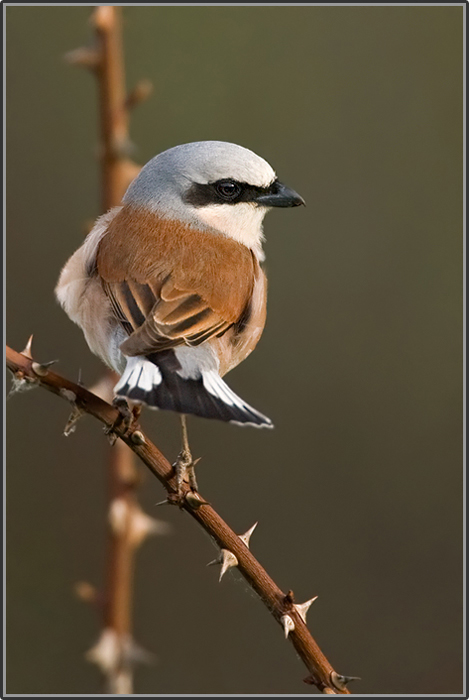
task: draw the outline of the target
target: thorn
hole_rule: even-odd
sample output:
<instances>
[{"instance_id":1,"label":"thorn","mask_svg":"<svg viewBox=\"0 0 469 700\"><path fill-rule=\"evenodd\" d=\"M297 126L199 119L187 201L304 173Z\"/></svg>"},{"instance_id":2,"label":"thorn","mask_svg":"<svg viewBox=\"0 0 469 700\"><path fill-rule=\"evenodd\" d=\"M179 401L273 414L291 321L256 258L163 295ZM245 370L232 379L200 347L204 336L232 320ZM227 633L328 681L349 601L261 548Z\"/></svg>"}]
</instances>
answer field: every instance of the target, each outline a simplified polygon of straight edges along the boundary
<instances>
[{"instance_id":1,"label":"thorn","mask_svg":"<svg viewBox=\"0 0 469 700\"><path fill-rule=\"evenodd\" d=\"M178 494L172 493L170 493L165 500L159 502L154 505L158 506L169 505L175 506L173 505L181 506L181 500Z\"/></svg>"},{"instance_id":2,"label":"thorn","mask_svg":"<svg viewBox=\"0 0 469 700\"><path fill-rule=\"evenodd\" d=\"M294 608L298 613L302 619L305 624L306 624L306 616L309 609L313 603L317 600L318 596L316 596L302 604L294 604Z\"/></svg>"},{"instance_id":3,"label":"thorn","mask_svg":"<svg viewBox=\"0 0 469 700\"><path fill-rule=\"evenodd\" d=\"M295 630L295 624L293 620L290 615L286 614L281 617L281 622L283 626L284 630L285 638L286 640L291 632Z\"/></svg>"},{"instance_id":4,"label":"thorn","mask_svg":"<svg viewBox=\"0 0 469 700\"><path fill-rule=\"evenodd\" d=\"M110 526L114 533L119 534L123 534L127 526L128 504L123 498L115 498L110 505L108 518Z\"/></svg>"},{"instance_id":5,"label":"thorn","mask_svg":"<svg viewBox=\"0 0 469 700\"><path fill-rule=\"evenodd\" d=\"M203 505L211 505L206 501L202 500L198 494L192 491L188 491L185 496L186 501L190 507L196 510Z\"/></svg>"},{"instance_id":6,"label":"thorn","mask_svg":"<svg viewBox=\"0 0 469 700\"><path fill-rule=\"evenodd\" d=\"M151 665L155 663L156 659L155 655L142 647L131 638L124 644L123 654L124 658L129 664L133 665L136 663L147 665Z\"/></svg>"},{"instance_id":7,"label":"thorn","mask_svg":"<svg viewBox=\"0 0 469 700\"><path fill-rule=\"evenodd\" d=\"M129 530L129 541L137 548L148 536L157 534L162 535L168 534L171 530L170 525L162 521L152 518L145 513L138 507L134 509Z\"/></svg>"},{"instance_id":8,"label":"thorn","mask_svg":"<svg viewBox=\"0 0 469 700\"><path fill-rule=\"evenodd\" d=\"M147 79L140 79L128 95L125 101L124 105L125 109L130 110L138 105L148 99L153 90L153 85L151 81Z\"/></svg>"},{"instance_id":9,"label":"thorn","mask_svg":"<svg viewBox=\"0 0 469 700\"><path fill-rule=\"evenodd\" d=\"M250 539L254 531L258 524L258 522L256 522L250 529L243 534L238 536L246 546L249 550L249 545Z\"/></svg>"},{"instance_id":10,"label":"thorn","mask_svg":"<svg viewBox=\"0 0 469 700\"><path fill-rule=\"evenodd\" d=\"M131 437L131 441L135 444L138 445L142 445L146 443L145 437L144 436L142 432L138 430L136 430L132 433Z\"/></svg>"},{"instance_id":11,"label":"thorn","mask_svg":"<svg viewBox=\"0 0 469 700\"><path fill-rule=\"evenodd\" d=\"M220 583L225 574L229 569L238 565L238 561L236 557L233 553L225 549L221 549L221 568L219 578Z\"/></svg>"},{"instance_id":12,"label":"thorn","mask_svg":"<svg viewBox=\"0 0 469 700\"><path fill-rule=\"evenodd\" d=\"M97 643L85 654L87 660L97 665L104 675L110 677L116 674L117 678L123 673L129 673L136 663L153 663L156 657L138 645L129 634L119 634L112 628L108 627L102 631ZM131 693L130 689L121 695Z\"/></svg>"},{"instance_id":13,"label":"thorn","mask_svg":"<svg viewBox=\"0 0 469 700\"><path fill-rule=\"evenodd\" d=\"M76 426L81 417L86 413L77 406L75 404L65 426L63 433L65 437L70 436L76 430Z\"/></svg>"},{"instance_id":14,"label":"thorn","mask_svg":"<svg viewBox=\"0 0 469 700\"><path fill-rule=\"evenodd\" d=\"M32 347L33 335L31 335L24 349L20 354L21 354L31 360L33 359L32 356Z\"/></svg>"},{"instance_id":15,"label":"thorn","mask_svg":"<svg viewBox=\"0 0 469 700\"><path fill-rule=\"evenodd\" d=\"M361 680L361 677L347 676L342 676L343 680L343 682L346 686L349 682L355 681L357 681Z\"/></svg>"},{"instance_id":16,"label":"thorn","mask_svg":"<svg viewBox=\"0 0 469 700\"><path fill-rule=\"evenodd\" d=\"M95 603L98 599L98 592L96 588L89 583L84 581L79 581L74 586L74 591L76 596L82 601L88 603Z\"/></svg>"},{"instance_id":17,"label":"thorn","mask_svg":"<svg viewBox=\"0 0 469 700\"><path fill-rule=\"evenodd\" d=\"M32 363L31 367L34 373L39 376L42 377L46 375L48 371L49 367L50 367L59 361L57 360L53 360L46 363L42 363L42 364L35 362Z\"/></svg>"},{"instance_id":18,"label":"thorn","mask_svg":"<svg viewBox=\"0 0 469 700\"><path fill-rule=\"evenodd\" d=\"M216 565L221 564L221 557L219 557L209 562L206 566L212 566Z\"/></svg>"},{"instance_id":19,"label":"thorn","mask_svg":"<svg viewBox=\"0 0 469 700\"><path fill-rule=\"evenodd\" d=\"M77 384L80 386L84 386L83 382L82 381L82 370L80 367L78 373Z\"/></svg>"},{"instance_id":20,"label":"thorn","mask_svg":"<svg viewBox=\"0 0 469 700\"><path fill-rule=\"evenodd\" d=\"M90 47L82 47L66 53L64 56L65 61L71 65L83 67L93 71L97 69L100 63L100 55L97 49Z\"/></svg>"},{"instance_id":21,"label":"thorn","mask_svg":"<svg viewBox=\"0 0 469 700\"><path fill-rule=\"evenodd\" d=\"M117 633L111 628L105 628L102 632L96 644L85 654L85 658L89 661L97 665L104 674L110 674L118 667L120 656L119 641Z\"/></svg>"},{"instance_id":22,"label":"thorn","mask_svg":"<svg viewBox=\"0 0 469 700\"><path fill-rule=\"evenodd\" d=\"M339 674L334 671L332 671L330 675L331 682L334 687L341 691L345 690L348 683L355 680L361 680L361 677L346 676Z\"/></svg>"}]
</instances>

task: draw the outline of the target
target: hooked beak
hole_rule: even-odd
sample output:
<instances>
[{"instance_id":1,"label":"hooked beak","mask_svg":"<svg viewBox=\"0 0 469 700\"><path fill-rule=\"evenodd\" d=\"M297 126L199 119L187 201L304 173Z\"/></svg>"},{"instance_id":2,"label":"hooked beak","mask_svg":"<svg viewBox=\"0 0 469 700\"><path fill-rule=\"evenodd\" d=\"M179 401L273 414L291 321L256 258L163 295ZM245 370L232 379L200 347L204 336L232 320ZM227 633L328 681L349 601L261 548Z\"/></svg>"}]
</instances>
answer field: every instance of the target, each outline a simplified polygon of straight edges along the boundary
<instances>
[{"instance_id":1,"label":"hooked beak","mask_svg":"<svg viewBox=\"0 0 469 700\"><path fill-rule=\"evenodd\" d=\"M259 195L256 199L256 203L261 206L270 207L295 207L301 205L305 205L305 201L298 193L279 182L275 181L270 188L268 193Z\"/></svg>"}]
</instances>

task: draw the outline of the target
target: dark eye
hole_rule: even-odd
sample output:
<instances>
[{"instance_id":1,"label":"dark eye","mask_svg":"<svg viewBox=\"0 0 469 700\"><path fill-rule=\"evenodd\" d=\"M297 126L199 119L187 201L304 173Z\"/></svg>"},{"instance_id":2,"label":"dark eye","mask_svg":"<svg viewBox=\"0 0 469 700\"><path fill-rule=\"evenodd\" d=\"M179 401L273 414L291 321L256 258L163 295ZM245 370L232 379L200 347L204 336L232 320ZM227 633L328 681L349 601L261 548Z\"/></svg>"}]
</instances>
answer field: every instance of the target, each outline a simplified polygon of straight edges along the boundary
<instances>
[{"instance_id":1,"label":"dark eye","mask_svg":"<svg viewBox=\"0 0 469 700\"><path fill-rule=\"evenodd\" d=\"M239 184L235 182L231 181L221 181L216 184L216 188L217 192L223 199L232 200L238 196L241 192L241 188Z\"/></svg>"}]
</instances>

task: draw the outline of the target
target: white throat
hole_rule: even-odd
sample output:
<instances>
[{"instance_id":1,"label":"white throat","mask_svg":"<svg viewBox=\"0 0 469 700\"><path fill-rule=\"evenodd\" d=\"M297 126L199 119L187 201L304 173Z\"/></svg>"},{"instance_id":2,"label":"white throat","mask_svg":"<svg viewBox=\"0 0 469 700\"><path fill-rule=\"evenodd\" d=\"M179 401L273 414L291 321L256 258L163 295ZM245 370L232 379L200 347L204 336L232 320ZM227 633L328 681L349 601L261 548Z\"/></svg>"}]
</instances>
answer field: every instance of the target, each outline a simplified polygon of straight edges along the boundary
<instances>
[{"instance_id":1,"label":"white throat","mask_svg":"<svg viewBox=\"0 0 469 700\"><path fill-rule=\"evenodd\" d=\"M264 240L262 222L269 208L258 206L252 203L242 203L232 204L215 204L202 207L191 207L194 218L199 220L206 226L233 239L251 249L258 259L263 262L265 255L261 245Z\"/></svg>"}]
</instances>

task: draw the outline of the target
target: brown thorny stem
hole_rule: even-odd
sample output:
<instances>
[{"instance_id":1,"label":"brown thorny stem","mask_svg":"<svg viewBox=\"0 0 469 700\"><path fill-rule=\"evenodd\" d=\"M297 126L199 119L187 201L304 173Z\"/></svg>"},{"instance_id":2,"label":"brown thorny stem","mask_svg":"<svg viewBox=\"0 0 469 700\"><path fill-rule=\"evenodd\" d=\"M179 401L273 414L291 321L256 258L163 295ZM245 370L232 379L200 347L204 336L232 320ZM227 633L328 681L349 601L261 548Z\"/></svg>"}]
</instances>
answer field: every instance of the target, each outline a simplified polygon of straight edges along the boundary
<instances>
[{"instance_id":1,"label":"brown thorny stem","mask_svg":"<svg viewBox=\"0 0 469 700\"><path fill-rule=\"evenodd\" d=\"M132 640L132 606L135 551L146 535L158 530L156 523L142 513L137 500L136 489L138 479L132 453L122 442L118 442L110 453L108 462L109 484L109 526L105 583L103 595L103 628L100 640L86 656L100 667L104 675L107 692L115 694L131 694L133 685L133 663L138 655L138 649ZM100 6L93 12L91 20L95 35L95 47L79 49L67 55L68 62L92 69L97 79L99 102L101 189L101 207L102 213L119 204L129 184L139 171L139 166L129 159L130 142L128 134L129 109L149 95L149 84L142 81L128 98L125 93L125 86L120 7ZM104 379L106 395L111 396L116 377L110 370ZM139 534L135 533L136 522Z\"/></svg>"},{"instance_id":2,"label":"brown thorny stem","mask_svg":"<svg viewBox=\"0 0 469 700\"><path fill-rule=\"evenodd\" d=\"M242 536L236 534L200 494L194 492L184 483L182 497L178 502L175 470L170 463L142 431L138 423L134 422L129 428L124 425L117 409L83 387L60 376L32 359L30 352L19 353L6 346L6 364L18 380L36 384L69 401L76 411L90 414L99 420L133 451L166 489L168 502L177 504L194 518L212 538L221 550L220 562L223 574L230 566L236 566L244 578L265 604L273 616L282 627L309 672L305 682L316 686L321 692L329 694L349 694L346 685L350 678L336 673L309 632L305 622L306 612L311 600L304 604L295 604L293 591L283 593L249 550L249 532Z\"/></svg>"}]
</instances>

